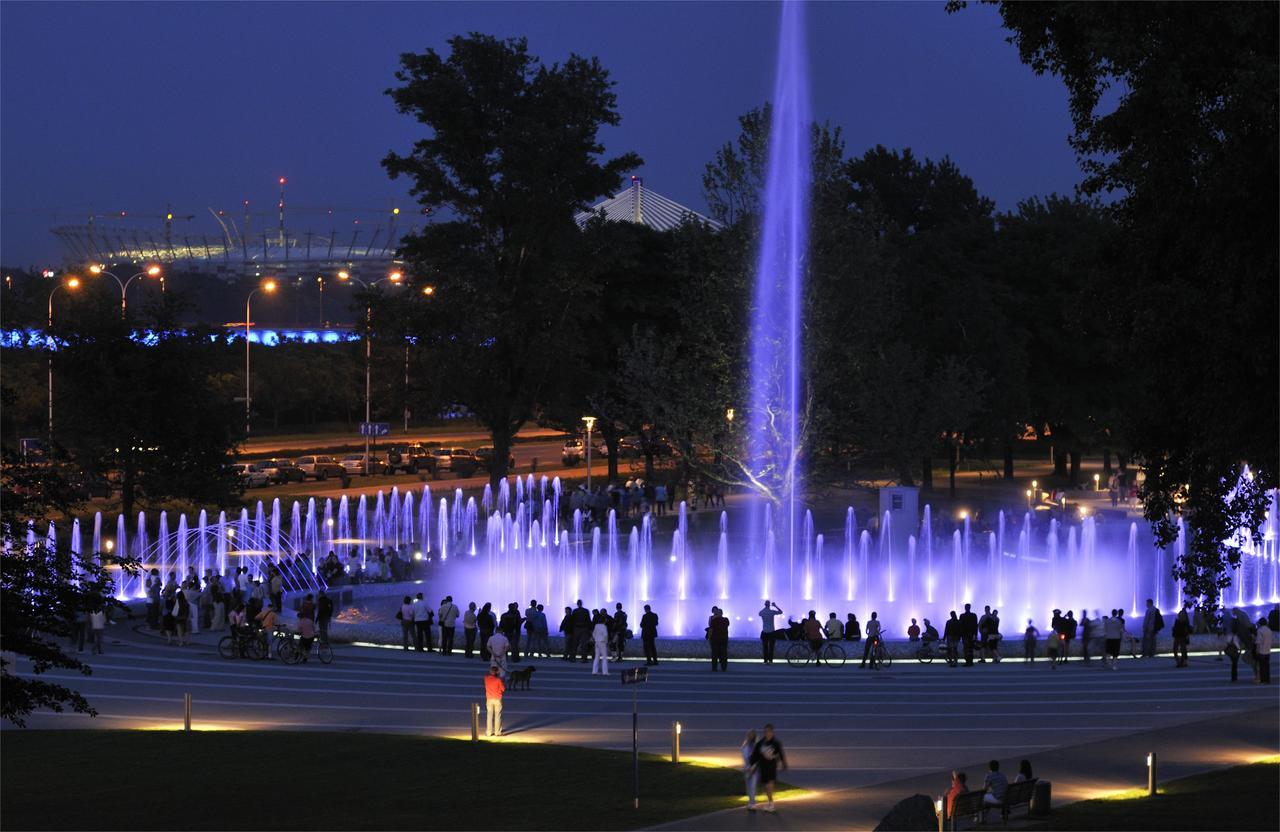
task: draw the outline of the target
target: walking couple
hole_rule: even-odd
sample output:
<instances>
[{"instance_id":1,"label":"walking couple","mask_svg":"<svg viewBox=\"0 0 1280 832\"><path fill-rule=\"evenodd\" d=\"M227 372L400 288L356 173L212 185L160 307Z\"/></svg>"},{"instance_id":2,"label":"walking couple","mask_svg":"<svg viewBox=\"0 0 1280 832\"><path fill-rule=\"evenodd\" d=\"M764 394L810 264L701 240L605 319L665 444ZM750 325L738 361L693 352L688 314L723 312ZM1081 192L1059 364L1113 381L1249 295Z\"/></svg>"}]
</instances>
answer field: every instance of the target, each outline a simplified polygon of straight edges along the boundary
<instances>
[{"instance_id":1,"label":"walking couple","mask_svg":"<svg viewBox=\"0 0 1280 832\"><path fill-rule=\"evenodd\" d=\"M789 767L780 741L776 738L773 724L765 724L763 731L763 736L758 739L755 730L748 731L740 749L744 765L744 778L748 801L747 810L754 813L757 808L756 796L758 787L763 787L767 800L761 808L764 812L774 812L774 791L779 765L784 771Z\"/></svg>"}]
</instances>

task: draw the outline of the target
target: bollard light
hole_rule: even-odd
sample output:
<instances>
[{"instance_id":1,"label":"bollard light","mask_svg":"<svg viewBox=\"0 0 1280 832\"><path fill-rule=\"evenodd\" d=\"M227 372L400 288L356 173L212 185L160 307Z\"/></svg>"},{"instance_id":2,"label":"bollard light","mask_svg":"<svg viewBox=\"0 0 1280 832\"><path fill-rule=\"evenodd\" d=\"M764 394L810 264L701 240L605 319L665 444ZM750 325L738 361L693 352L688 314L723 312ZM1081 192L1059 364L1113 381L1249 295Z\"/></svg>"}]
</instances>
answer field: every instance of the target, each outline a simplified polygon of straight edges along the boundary
<instances>
[{"instance_id":1,"label":"bollard light","mask_svg":"<svg viewBox=\"0 0 1280 832\"><path fill-rule=\"evenodd\" d=\"M480 710L480 703L472 703L470 708L471 712L471 738L472 742L478 742L479 736Z\"/></svg>"},{"instance_id":2,"label":"bollard light","mask_svg":"<svg viewBox=\"0 0 1280 832\"><path fill-rule=\"evenodd\" d=\"M1148 797L1155 797L1157 794L1157 756L1155 752L1150 752L1147 756L1148 778Z\"/></svg>"},{"instance_id":3,"label":"bollard light","mask_svg":"<svg viewBox=\"0 0 1280 832\"><path fill-rule=\"evenodd\" d=\"M184 731L188 732L191 731L192 711L192 695L188 692L184 694Z\"/></svg>"},{"instance_id":4,"label":"bollard light","mask_svg":"<svg viewBox=\"0 0 1280 832\"><path fill-rule=\"evenodd\" d=\"M680 760L680 739L682 731L682 724L678 721L672 722L671 737L672 746L671 757L671 761L675 764L679 764Z\"/></svg>"},{"instance_id":5,"label":"bollard light","mask_svg":"<svg viewBox=\"0 0 1280 832\"><path fill-rule=\"evenodd\" d=\"M943 810L944 802L942 797L939 797L934 800L935 813L937 818L939 832L945 832L945 819Z\"/></svg>"}]
</instances>

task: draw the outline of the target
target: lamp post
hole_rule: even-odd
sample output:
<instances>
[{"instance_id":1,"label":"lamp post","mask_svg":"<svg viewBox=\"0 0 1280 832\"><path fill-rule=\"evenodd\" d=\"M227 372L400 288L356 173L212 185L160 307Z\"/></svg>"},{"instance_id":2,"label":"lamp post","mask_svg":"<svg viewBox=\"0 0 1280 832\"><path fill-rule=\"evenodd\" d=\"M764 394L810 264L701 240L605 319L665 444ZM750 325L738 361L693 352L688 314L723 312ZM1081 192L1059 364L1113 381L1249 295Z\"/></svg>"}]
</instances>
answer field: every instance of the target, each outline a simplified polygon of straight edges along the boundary
<instances>
[{"instance_id":1,"label":"lamp post","mask_svg":"<svg viewBox=\"0 0 1280 832\"><path fill-rule=\"evenodd\" d=\"M587 447L586 451L587 469L587 489L590 494L592 486L591 480L592 450L592 433L596 417L592 416L585 416L581 419L586 423L587 431Z\"/></svg>"},{"instance_id":2,"label":"lamp post","mask_svg":"<svg viewBox=\"0 0 1280 832\"><path fill-rule=\"evenodd\" d=\"M57 291L64 287L72 291L79 287L80 281L78 277L73 276L53 288L49 295L48 302L48 326L46 332L46 339L48 350L48 435L50 443L52 443L54 424L53 363L53 345L51 332L53 323L53 298Z\"/></svg>"},{"instance_id":3,"label":"lamp post","mask_svg":"<svg viewBox=\"0 0 1280 832\"><path fill-rule=\"evenodd\" d=\"M250 291L246 299L245 326L245 426L246 437L250 434L251 424L250 348L251 310L250 304L253 295L260 291L272 293L277 289L276 280L268 279L258 287Z\"/></svg>"},{"instance_id":4,"label":"lamp post","mask_svg":"<svg viewBox=\"0 0 1280 832\"><path fill-rule=\"evenodd\" d=\"M123 281L116 275L101 265L94 265L89 267L90 274L99 275L106 275L115 280L121 291L121 319L125 319L127 307L127 289L135 279L142 277L160 277L163 292L164 280L161 268L154 264Z\"/></svg>"},{"instance_id":5,"label":"lamp post","mask_svg":"<svg viewBox=\"0 0 1280 832\"><path fill-rule=\"evenodd\" d=\"M408 402L410 381L409 375L410 347L411 342L409 337L406 333L405 342L404 383L405 406L404 407L404 432L407 434L409 430L409 425L410 411ZM432 297L435 292L435 287L431 285L422 287L421 294L426 297Z\"/></svg>"},{"instance_id":6,"label":"lamp post","mask_svg":"<svg viewBox=\"0 0 1280 832\"><path fill-rule=\"evenodd\" d=\"M365 374L366 378L365 393L366 404L365 425L369 424L371 420L371 303L366 303L365 361ZM388 282L398 286L404 275L398 271L393 271L383 278L374 281L370 283L353 276L347 270L338 271L337 278L343 282L354 282L369 290L384 282ZM371 466L370 451L370 436L366 427L365 435L364 476L369 476Z\"/></svg>"}]
</instances>

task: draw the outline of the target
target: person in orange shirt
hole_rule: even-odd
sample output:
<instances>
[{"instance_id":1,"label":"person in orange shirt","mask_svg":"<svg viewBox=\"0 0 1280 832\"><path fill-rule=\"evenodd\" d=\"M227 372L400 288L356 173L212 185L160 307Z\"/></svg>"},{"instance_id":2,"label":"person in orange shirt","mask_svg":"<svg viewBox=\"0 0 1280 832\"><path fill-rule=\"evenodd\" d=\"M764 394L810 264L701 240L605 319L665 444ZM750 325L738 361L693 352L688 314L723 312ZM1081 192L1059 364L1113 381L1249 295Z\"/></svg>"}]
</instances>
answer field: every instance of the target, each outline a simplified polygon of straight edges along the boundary
<instances>
[{"instance_id":1,"label":"person in orange shirt","mask_svg":"<svg viewBox=\"0 0 1280 832\"><path fill-rule=\"evenodd\" d=\"M501 736L502 704L502 697L505 690L505 685L500 675L500 669L494 665L484 680L486 700L487 718L487 727L486 736Z\"/></svg>"}]
</instances>

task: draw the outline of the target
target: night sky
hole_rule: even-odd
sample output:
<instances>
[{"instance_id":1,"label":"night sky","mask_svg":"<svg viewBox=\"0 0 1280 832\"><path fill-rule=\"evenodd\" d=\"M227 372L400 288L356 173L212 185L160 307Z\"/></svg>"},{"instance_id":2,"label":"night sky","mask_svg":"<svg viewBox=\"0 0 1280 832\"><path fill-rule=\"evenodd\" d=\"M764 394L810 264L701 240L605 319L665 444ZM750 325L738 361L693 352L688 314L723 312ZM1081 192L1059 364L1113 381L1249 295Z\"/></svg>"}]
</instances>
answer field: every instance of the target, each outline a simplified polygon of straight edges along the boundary
<instances>
[{"instance_id":1,"label":"night sky","mask_svg":"<svg viewBox=\"0 0 1280 832\"><path fill-rule=\"evenodd\" d=\"M0 198L3 210L0 256L10 266L60 261L63 253L48 227L58 223L82 224L90 213L163 214L166 204L197 219L174 230L213 233L208 207L239 214L242 200L251 199L260 229L274 207L276 178L289 177L290 229L347 229L356 218L369 225L394 204L409 208L406 183L387 179L378 162L392 148L405 152L420 130L411 119L397 114L387 96L400 53L433 47L444 53L448 36L471 31L528 38L531 52L550 63L572 52L598 56L613 74L622 124L604 135L609 153L636 150L645 160L646 186L702 211L700 172L720 145L736 136L738 115L763 102L771 90L777 6L770 3L422 3L6 3L0 4ZM842 126L851 156L877 143L933 157L949 154L1003 210L1027 196L1071 191L1080 175L1066 139L1070 129L1063 86L1022 66L990 6L948 16L940 3L824 3L809 6L813 115Z\"/></svg>"}]
</instances>

